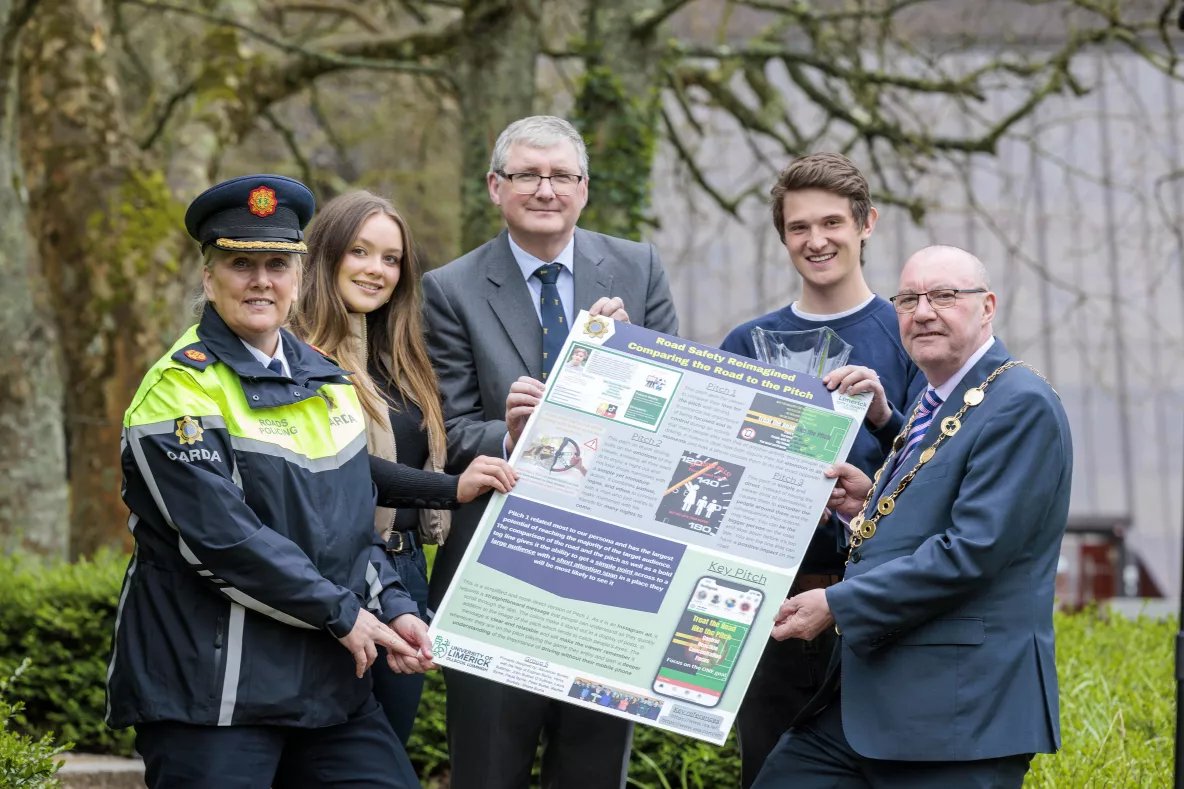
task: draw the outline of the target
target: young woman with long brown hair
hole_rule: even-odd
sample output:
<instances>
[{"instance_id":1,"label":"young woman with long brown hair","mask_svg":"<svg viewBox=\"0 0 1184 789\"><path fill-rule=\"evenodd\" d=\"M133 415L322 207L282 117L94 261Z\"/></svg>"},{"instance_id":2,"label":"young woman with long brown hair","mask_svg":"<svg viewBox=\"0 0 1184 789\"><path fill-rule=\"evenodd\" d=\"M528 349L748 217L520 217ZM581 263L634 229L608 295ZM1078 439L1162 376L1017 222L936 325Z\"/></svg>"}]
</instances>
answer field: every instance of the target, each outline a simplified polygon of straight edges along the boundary
<instances>
[{"instance_id":1,"label":"young woman with long brown hair","mask_svg":"<svg viewBox=\"0 0 1184 789\"><path fill-rule=\"evenodd\" d=\"M419 268L407 223L386 199L362 190L335 197L318 214L309 235L305 282L295 332L350 371L365 413L369 453L407 465L442 473L447 459L451 467L489 462L491 458L446 458L446 437L438 384L423 341ZM449 511L406 508L395 510L378 507L375 524L423 620L429 621L427 566L422 544L443 544L451 527ZM407 744L422 691L424 676L374 671L375 693L402 744Z\"/></svg>"}]
</instances>

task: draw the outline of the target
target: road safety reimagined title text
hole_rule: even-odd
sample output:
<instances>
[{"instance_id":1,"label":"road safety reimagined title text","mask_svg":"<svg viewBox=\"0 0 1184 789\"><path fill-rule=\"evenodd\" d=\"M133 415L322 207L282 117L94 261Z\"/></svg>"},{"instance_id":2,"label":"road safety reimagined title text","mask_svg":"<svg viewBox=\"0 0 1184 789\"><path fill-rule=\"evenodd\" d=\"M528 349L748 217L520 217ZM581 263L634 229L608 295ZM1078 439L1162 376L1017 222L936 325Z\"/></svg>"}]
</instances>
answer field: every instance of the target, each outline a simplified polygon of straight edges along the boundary
<instances>
[{"instance_id":1,"label":"road safety reimagined title text","mask_svg":"<svg viewBox=\"0 0 1184 789\"><path fill-rule=\"evenodd\" d=\"M802 400L814 401L814 393L794 386L798 374L770 366L766 366L707 347L699 346L689 342L677 342L658 336L651 345L630 341L626 347L633 352L666 363L728 379L754 387L789 394Z\"/></svg>"}]
</instances>

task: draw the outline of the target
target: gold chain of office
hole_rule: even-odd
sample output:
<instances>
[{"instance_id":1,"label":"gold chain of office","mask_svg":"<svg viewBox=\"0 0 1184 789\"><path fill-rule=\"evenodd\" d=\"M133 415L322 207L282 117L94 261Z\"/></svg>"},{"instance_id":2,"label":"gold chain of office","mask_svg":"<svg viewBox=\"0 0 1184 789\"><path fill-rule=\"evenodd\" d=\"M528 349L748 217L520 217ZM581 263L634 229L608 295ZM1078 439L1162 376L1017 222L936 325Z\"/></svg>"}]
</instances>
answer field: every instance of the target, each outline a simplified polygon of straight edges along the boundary
<instances>
[{"instance_id":1,"label":"gold chain of office","mask_svg":"<svg viewBox=\"0 0 1184 789\"><path fill-rule=\"evenodd\" d=\"M902 431L893 441L893 450L876 473L859 514L849 522L850 544L846 565L850 563L852 554L865 541L876 535L878 520L894 512L896 500L923 466L932 460L938 448L946 439L955 435L961 427L961 420L969 409L983 402L986 389L997 377L1011 368L1019 366L1026 367L1051 386L1046 377L1026 362L1015 360L1002 365L989 375L982 384L965 392L961 409L955 415L942 419L940 435L937 440L922 452L916 465L902 477L894 491L879 501L874 512L865 519L864 514L870 504L882 475L891 465L897 453L903 450L908 435L921 407L920 402Z\"/></svg>"}]
</instances>

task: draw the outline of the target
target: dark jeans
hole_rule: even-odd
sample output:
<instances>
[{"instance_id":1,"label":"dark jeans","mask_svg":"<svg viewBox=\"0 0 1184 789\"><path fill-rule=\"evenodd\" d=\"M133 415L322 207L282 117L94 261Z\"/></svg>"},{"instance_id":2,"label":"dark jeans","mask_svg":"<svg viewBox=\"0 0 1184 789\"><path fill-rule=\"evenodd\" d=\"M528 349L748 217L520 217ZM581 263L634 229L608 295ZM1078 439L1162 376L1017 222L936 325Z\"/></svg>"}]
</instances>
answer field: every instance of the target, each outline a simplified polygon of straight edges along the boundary
<instances>
[{"instance_id":1,"label":"dark jeans","mask_svg":"<svg viewBox=\"0 0 1184 789\"><path fill-rule=\"evenodd\" d=\"M829 628L812 641L789 639L783 641L769 640L737 715L736 723L741 755L741 784L744 789L751 787L767 758L794 719L822 687L837 639L833 628Z\"/></svg>"},{"instance_id":2,"label":"dark jeans","mask_svg":"<svg viewBox=\"0 0 1184 789\"><path fill-rule=\"evenodd\" d=\"M204 726L173 722L144 723L136 726L136 748L145 760L145 782L149 789L370 789L417 789L421 786L406 753L397 742L381 710L372 697L347 721L333 726L308 729L279 726Z\"/></svg>"},{"instance_id":3,"label":"dark jeans","mask_svg":"<svg viewBox=\"0 0 1184 789\"><path fill-rule=\"evenodd\" d=\"M425 683L424 674L396 674L389 669L386 662L386 649L378 647L379 655L372 669L375 696L400 742L406 748L413 727ZM419 606L419 617L430 623L427 606L428 585L426 557L416 538L414 551L400 554L391 554L400 577L412 598Z\"/></svg>"},{"instance_id":4,"label":"dark jeans","mask_svg":"<svg viewBox=\"0 0 1184 789\"><path fill-rule=\"evenodd\" d=\"M768 759L756 782L756 789L1020 789L1034 754L1025 754L1001 758L959 762L912 762L865 759L854 752L843 733L840 702L837 696L818 716L798 725L785 734Z\"/></svg>"}]
</instances>

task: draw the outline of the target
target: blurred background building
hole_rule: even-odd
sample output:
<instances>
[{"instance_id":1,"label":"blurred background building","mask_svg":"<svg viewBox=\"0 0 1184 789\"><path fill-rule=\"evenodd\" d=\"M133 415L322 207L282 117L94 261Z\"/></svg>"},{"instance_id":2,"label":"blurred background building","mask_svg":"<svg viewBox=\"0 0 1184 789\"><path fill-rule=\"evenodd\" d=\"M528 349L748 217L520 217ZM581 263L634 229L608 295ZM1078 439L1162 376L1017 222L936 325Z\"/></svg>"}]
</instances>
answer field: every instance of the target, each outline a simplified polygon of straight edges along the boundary
<instances>
[{"instance_id":1,"label":"blurred background building","mask_svg":"<svg viewBox=\"0 0 1184 789\"><path fill-rule=\"evenodd\" d=\"M1058 578L1059 596L1068 606L1116 596L1176 596L1180 591L1184 466L1184 87L1143 59L1115 52L1100 52L1080 58L1074 72L1094 91L1085 97L1053 97L1000 141L997 157L951 155L937 160L909 188L932 205L918 224L901 208L879 202L880 219L867 250L866 278L877 293L894 294L900 269L911 252L931 243L953 244L973 251L987 264L1000 305L995 331L1013 354L1044 372L1062 397L1072 423L1075 453L1071 519ZM797 281L762 200L745 199L732 217L700 187L668 144L656 165L653 212L660 226L653 237L670 272L684 336L716 345L735 324L788 304L797 294ZM694 152L703 176L722 192L736 194L756 184L763 199L785 157L751 140L729 114L709 110L695 115L707 132ZM939 21L967 25L989 38L993 25L999 40L1026 29L1030 36L1009 46L1041 50L1040 17L997 19L971 13L967 4L951 3L951 17L960 21L924 19L932 35L943 35ZM918 123L957 133L1012 111L1005 93L973 116L956 101L937 99L918 109ZM959 45L945 59L951 73L964 73L1000 51L996 43L988 51ZM806 122L816 110L784 75L770 74ZM862 168L870 165L857 148L850 155Z\"/></svg>"}]
</instances>

